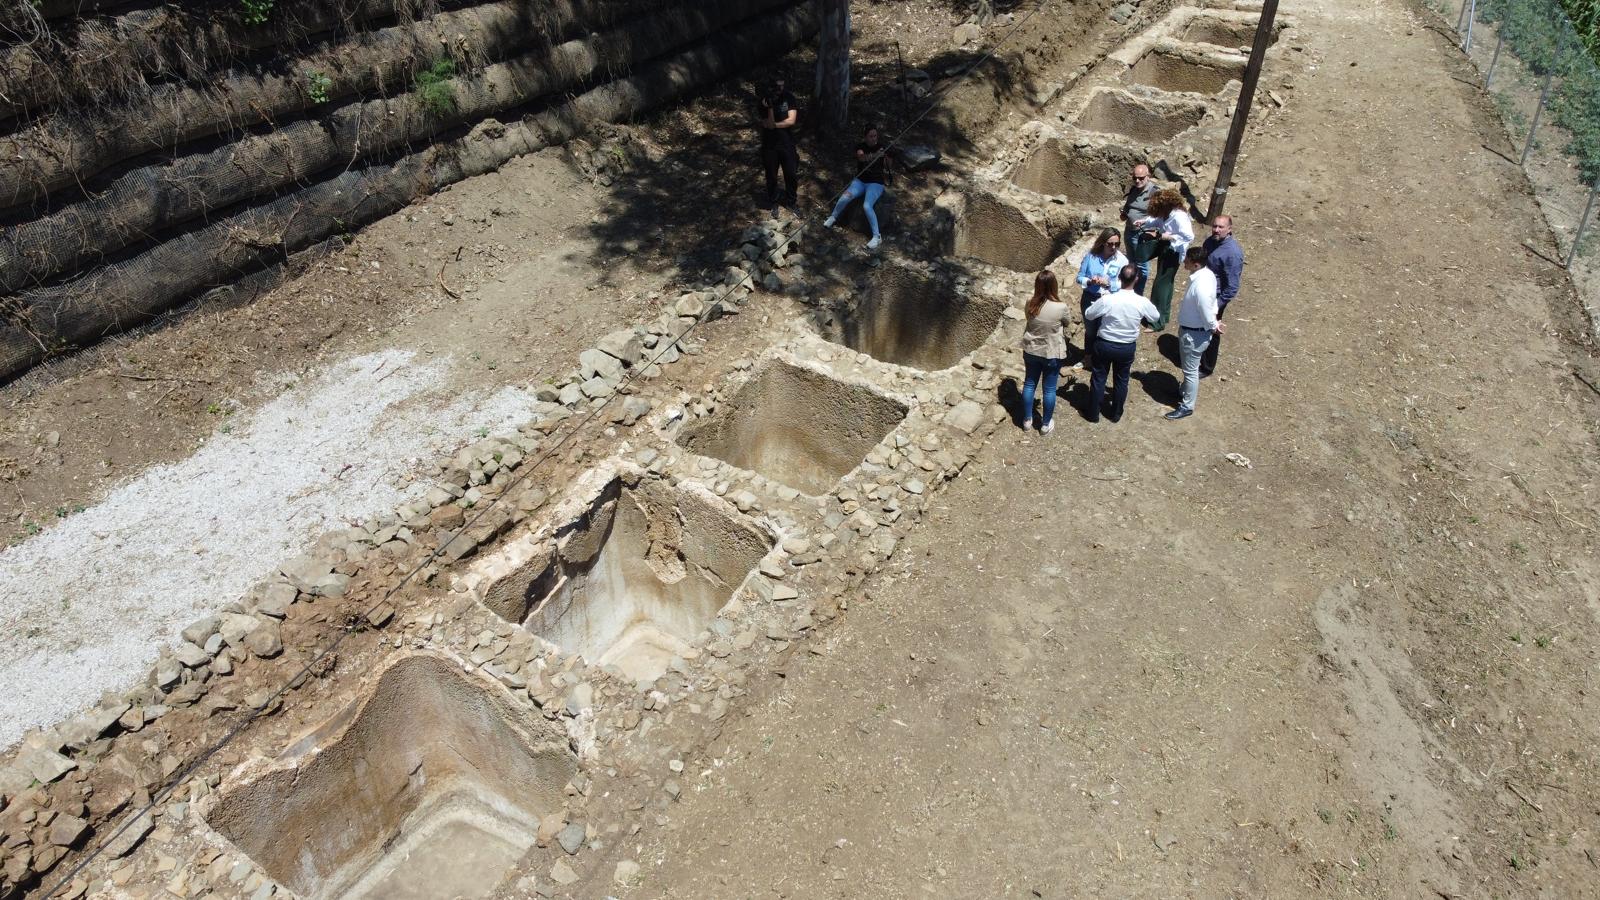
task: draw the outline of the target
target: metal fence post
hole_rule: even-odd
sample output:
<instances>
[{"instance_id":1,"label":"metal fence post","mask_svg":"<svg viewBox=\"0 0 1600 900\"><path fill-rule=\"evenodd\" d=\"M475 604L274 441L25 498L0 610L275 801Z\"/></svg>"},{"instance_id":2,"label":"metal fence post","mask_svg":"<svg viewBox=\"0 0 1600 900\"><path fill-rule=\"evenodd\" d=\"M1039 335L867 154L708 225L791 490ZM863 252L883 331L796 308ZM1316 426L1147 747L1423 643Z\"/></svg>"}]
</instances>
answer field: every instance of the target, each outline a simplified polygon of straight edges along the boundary
<instances>
[{"instance_id":1,"label":"metal fence post","mask_svg":"<svg viewBox=\"0 0 1600 900\"><path fill-rule=\"evenodd\" d=\"M1497 40L1490 64L1487 71L1485 81L1485 91L1489 88L1505 39L1504 27L1503 25L1498 35Z\"/></svg>"},{"instance_id":2,"label":"metal fence post","mask_svg":"<svg viewBox=\"0 0 1600 900\"><path fill-rule=\"evenodd\" d=\"M1532 120L1528 136L1519 161L1519 165L1525 165L1537 130L1540 118L1550 90L1553 78L1553 68L1545 77L1537 105Z\"/></svg>"},{"instance_id":3,"label":"metal fence post","mask_svg":"<svg viewBox=\"0 0 1600 900\"><path fill-rule=\"evenodd\" d=\"M1461 49L1465 52L1470 54L1472 44L1473 28L1475 17L1476 0L1472 0L1467 15L1465 38Z\"/></svg>"},{"instance_id":4,"label":"metal fence post","mask_svg":"<svg viewBox=\"0 0 1600 900\"><path fill-rule=\"evenodd\" d=\"M1579 251L1589 217L1595 203L1597 193L1600 193L1600 175L1597 176L1589 192L1583 212L1579 220L1573 242L1565 263L1566 268L1570 269Z\"/></svg>"},{"instance_id":5,"label":"metal fence post","mask_svg":"<svg viewBox=\"0 0 1600 900\"><path fill-rule=\"evenodd\" d=\"M1463 0L1461 10L1458 16L1458 21L1454 29L1459 33L1463 26L1467 10L1467 0Z\"/></svg>"}]
</instances>

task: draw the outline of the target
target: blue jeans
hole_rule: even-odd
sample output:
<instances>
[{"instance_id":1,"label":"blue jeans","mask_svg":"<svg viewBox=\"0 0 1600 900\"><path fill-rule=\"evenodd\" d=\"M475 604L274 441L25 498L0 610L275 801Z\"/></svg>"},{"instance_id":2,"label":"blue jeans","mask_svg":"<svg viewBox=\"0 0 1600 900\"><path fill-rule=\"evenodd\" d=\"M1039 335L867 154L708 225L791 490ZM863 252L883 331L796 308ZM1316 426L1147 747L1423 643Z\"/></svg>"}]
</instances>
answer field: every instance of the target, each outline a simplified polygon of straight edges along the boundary
<instances>
[{"instance_id":1,"label":"blue jeans","mask_svg":"<svg viewBox=\"0 0 1600 900\"><path fill-rule=\"evenodd\" d=\"M1135 355L1136 342L1111 342L1098 337L1094 344L1088 418L1092 422L1099 421L1106 394L1108 373L1112 379L1110 408L1105 413L1112 422L1119 421L1122 416L1128 391L1131 368Z\"/></svg>"},{"instance_id":2,"label":"blue jeans","mask_svg":"<svg viewBox=\"0 0 1600 900\"><path fill-rule=\"evenodd\" d=\"M864 210L874 237L878 237L880 233L879 223L874 208L875 204L885 191L884 185L876 183L864 183L859 180L852 180L851 184L837 202L830 216L837 221L851 201L864 195Z\"/></svg>"},{"instance_id":3,"label":"blue jeans","mask_svg":"<svg viewBox=\"0 0 1600 900\"><path fill-rule=\"evenodd\" d=\"M1180 328L1179 339L1180 362L1183 374L1182 395L1180 408L1192 411L1196 403L1202 359L1214 335L1208 330L1191 328Z\"/></svg>"},{"instance_id":4,"label":"blue jeans","mask_svg":"<svg viewBox=\"0 0 1600 900\"><path fill-rule=\"evenodd\" d=\"M1023 424L1031 422L1033 415L1033 403L1036 389L1043 375L1043 415L1042 424L1049 425L1053 420L1053 415L1057 400L1058 377L1062 363L1062 359L1052 359L1024 353L1025 373L1024 387L1022 392Z\"/></svg>"}]
</instances>

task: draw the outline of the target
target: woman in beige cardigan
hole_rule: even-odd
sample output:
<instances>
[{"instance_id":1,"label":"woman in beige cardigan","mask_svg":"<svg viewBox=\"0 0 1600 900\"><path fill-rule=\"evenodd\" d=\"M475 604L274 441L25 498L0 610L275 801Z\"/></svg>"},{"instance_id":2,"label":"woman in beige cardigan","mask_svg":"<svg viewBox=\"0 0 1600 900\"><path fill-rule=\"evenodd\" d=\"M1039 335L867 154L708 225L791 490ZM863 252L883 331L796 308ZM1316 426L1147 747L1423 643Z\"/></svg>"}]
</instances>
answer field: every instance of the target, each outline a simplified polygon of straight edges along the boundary
<instances>
[{"instance_id":1,"label":"woman in beige cardigan","mask_svg":"<svg viewBox=\"0 0 1600 900\"><path fill-rule=\"evenodd\" d=\"M1027 320L1020 346L1023 353L1025 376L1022 398L1023 405L1021 426L1025 432L1033 427L1033 396L1042 379L1043 416L1039 430L1040 434L1048 435L1052 432L1059 373L1067 349L1062 324L1069 314L1069 307L1058 299L1058 277L1048 269L1037 273L1033 294L1025 307Z\"/></svg>"}]
</instances>

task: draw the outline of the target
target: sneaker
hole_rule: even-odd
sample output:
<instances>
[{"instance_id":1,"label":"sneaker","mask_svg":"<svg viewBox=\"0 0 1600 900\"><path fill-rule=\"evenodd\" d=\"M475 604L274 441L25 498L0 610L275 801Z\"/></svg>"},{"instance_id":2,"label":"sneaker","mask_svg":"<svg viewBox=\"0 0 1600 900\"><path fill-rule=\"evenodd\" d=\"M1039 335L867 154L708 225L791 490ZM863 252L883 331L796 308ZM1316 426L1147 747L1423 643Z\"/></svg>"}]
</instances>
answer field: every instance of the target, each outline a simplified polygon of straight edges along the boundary
<instances>
[{"instance_id":1,"label":"sneaker","mask_svg":"<svg viewBox=\"0 0 1600 900\"><path fill-rule=\"evenodd\" d=\"M1033 429L1032 417L1028 416L1022 421L1021 428L1025 433Z\"/></svg>"},{"instance_id":2,"label":"sneaker","mask_svg":"<svg viewBox=\"0 0 1600 900\"><path fill-rule=\"evenodd\" d=\"M867 249L871 250L876 249L881 245L881 236L874 235L868 242L866 245Z\"/></svg>"},{"instance_id":3,"label":"sneaker","mask_svg":"<svg viewBox=\"0 0 1600 900\"><path fill-rule=\"evenodd\" d=\"M836 223L836 218L831 215L824 220L823 225L826 228L832 229Z\"/></svg>"},{"instance_id":4,"label":"sneaker","mask_svg":"<svg viewBox=\"0 0 1600 900\"><path fill-rule=\"evenodd\" d=\"M1046 436L1050 435L1054 429L1054 425L1053 421L1044 424L1039 430L1040 434Z\"/></svg>"},{"instance_id":5,"label":"sneaker","mask_svg":"<svg viewBox=\"0 0 1600 900\"><path fill-rule=\"evenodd\" d=\"M1195 413L1193 409L1180 407L1165 414L1164 418L1175 421L1190 417Z\"/></svg>"}]
</instances>

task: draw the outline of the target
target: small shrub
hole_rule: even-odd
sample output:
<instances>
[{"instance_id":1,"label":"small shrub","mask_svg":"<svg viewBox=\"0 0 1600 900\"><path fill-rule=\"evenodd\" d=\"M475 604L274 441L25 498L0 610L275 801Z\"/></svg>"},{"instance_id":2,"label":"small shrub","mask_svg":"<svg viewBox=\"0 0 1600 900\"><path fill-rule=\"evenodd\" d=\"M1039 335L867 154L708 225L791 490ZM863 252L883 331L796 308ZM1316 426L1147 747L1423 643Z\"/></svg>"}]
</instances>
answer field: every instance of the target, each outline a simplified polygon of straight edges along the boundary
<instances>
[{"instance_id":1,"label":"small shrub","mask_svg":"<svg viewBox=\"0 0 1600 900\"><path fill-rule=\"evenodd\" d=\"M243 22L248 25L255 26L266 24L275 5L275 0L239 0Z\"/></svg>"},{"instance_id":2,"label":"small shrub","mask_svg":"<svg viewBox=\"0 0 1600 900\"><path fill-rule=\"evenodd\" d=\"M332 83L331 78L322 72L313 70L307 73L307 93L312 102L318 104L326 103L330 98Z\"/></svg>"},{"instance_id":3,"label":"small shrub","mask_svg":"<svg viewBox=\"0 0 1600 900\"><path fill-rule=\"evenodd\" d=\"M452 80L457 71L453 59L443 58L434 61L430 67L417 74L415 81L415 90L423 106L428 112L437 117L444 117L455 110L455 95Z\"/></svg>"}]
</instances>

